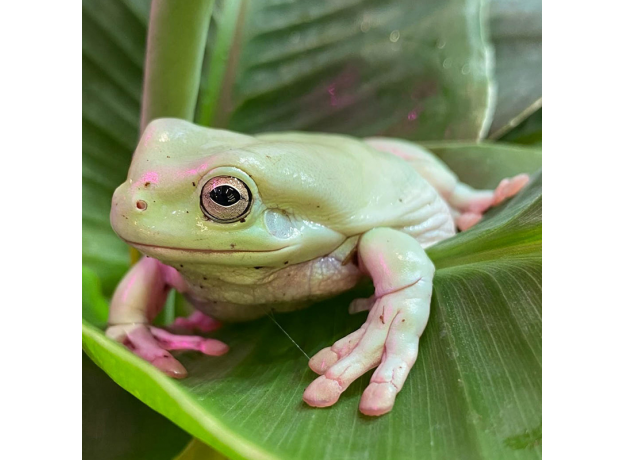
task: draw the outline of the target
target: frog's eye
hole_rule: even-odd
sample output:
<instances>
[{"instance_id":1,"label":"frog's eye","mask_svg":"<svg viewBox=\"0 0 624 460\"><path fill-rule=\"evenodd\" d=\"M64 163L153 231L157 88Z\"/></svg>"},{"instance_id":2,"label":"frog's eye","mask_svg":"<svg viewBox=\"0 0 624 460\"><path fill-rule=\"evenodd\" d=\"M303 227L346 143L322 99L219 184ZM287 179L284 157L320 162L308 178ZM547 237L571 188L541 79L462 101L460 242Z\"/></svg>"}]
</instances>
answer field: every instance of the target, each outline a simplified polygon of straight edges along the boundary
<instances>
[{"instance_id":1,"label":"frog's eye","mask_svg":"<svg viewBox=\"0 0 624 460\"><path fill-rule=\"evenodd\" d=\"M203 212L210 218L218 222L225 223L233 222L241 219L249 213L251 206L252 196L250 191L244 182L234 177L228 176L218 176L210 179L203 187L200 201Z\"/></svg>"}]
</instances>

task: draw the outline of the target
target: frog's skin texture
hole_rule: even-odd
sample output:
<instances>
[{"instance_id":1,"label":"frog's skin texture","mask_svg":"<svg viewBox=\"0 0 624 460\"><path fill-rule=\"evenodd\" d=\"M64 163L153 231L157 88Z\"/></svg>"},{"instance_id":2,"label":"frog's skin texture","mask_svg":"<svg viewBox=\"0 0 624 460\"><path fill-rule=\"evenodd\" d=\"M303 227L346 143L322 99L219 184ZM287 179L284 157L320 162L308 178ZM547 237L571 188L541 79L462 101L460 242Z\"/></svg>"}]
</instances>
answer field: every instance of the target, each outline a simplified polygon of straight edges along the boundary
<instances>
[{"instance_id":1,"label":"frog's skin texture","mask_svg":"<svg viewBox=\"0 0 624 460\"><path fill-rule=\"evenodd\" d=\"M188 318L179 318L170 330L185 329L206 332L216 329L222 321L242 321L257 318L271 311L291 311L347 290L366 277L372 278L376 293L369 299L357 299L349 306L351 312L370 310L363 327L315 355L308 364L319 376L306 390L302 398L311 406L332 406L349 384L372 368L378 367L361 399L360 412L371 416L389 412L417 356L419 339L428 321L434 267L423 249L455 234L456 226L465 230L478 221L485 210L517 192L529 179L524 175L503 181L496 191L477 191L462 183L443 163L421 148L404 141L380 138L361 140L345 136L302 133L267 134L252 136L201 127L176 119L154 120L146 129L135 152L126 182L117 189L112 200L111 222L116 233L146 256L134 265L118 287L112 299L107 334L172 377L183 378L187 371L167 350L196 350L211 356L228 352L226 343L193 335L177 335L149 324L162 308L171 287L183 294L199 310ZM220 180L238 189L238 198L230 192L226 199L249 211L238 218L234 207L217 205Z\"/></svg>"}]
</instances>

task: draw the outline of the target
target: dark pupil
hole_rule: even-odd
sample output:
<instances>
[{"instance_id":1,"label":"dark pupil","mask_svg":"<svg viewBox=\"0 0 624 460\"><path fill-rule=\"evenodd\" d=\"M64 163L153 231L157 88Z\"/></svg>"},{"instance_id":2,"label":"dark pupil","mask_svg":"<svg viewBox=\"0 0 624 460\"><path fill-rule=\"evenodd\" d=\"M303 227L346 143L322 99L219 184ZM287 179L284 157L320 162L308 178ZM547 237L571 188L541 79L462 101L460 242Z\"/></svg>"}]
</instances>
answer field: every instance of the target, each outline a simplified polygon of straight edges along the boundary
<instances>
[{"instance_id":1,"label":"dark pupil","mask_svg":"<svg viewBox=\"0 0 624 460\"><path fill-rule=\"evenodd\" d=\"M230 206L234 204L240 200L240 193L235 189L231 187L226 185L222 185L215 188L210 192L210 196L213 201L218 204L222 206Z\"/></svg>"}]
</instances>

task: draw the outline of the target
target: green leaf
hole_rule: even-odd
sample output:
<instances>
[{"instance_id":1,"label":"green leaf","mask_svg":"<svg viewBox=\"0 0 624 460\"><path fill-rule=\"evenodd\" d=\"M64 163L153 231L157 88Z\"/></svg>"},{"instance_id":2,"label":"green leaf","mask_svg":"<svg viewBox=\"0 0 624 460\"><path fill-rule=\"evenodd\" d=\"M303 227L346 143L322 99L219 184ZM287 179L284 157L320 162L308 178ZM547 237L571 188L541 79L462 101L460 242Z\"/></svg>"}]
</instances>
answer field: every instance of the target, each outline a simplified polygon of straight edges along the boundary
<instances>
[{"instance_id":1,"label":"green leaf","mask_svg":"<svg viewBox=\"0 0 624 460\"><path fill-rule=\"evenodd\" d=\"M134 460L138 459L169 460L183 449L190 436L165 418L153 411L117 385L83 353L82 366L82 436L83 458L91 460Z\"/></svg>"},{"instance_id":2,"label":"green leaf","mask_svg":"<svg viewBox=\"0 0 624 460\"><path fill-rule=\"evenodd\" d=\"M100 280L95 273L87 267L82 266L82 317L86 320L95 325L102 326L106 324L108 312L108 304L102 293Z\"/></svg>"},{"instance_id":3,"label":"green leaf","mask_svg":"<svg viewBox=\"0 0 624 460\"><path fill-rule=\"evenodd\" d=\"M502 178L514 176L523 173L532 174L541 168L541 149L500 143L491 143L469 144L456 142L452 143L444 142L431 142L421 144L434 153L446 163L458 176L460 180L476 188L489 189L494 189Z\"/></svg>"},{"instance_id":4,"label":"green leaf","mask_svg":"<svg viewBox=\"0 0 624 460\"><path fill-rule=\"evenodd\" d=\"M490 9L491 38L495 47L497 94L496 108L490 131L490 138L499 138L541 107L542 93L542 0L493 0Z\"/></svg>"},{"instance_id":5,"label":"green leaf","mask_svg":"<svg viewBox=\"0 0 624 460\"><path fill-rule=\"evenodd\" d=\"M492 53L484 38L483 22L485 3L480 0L425 0L417 2L405 0L340 0L329 2L287 2L263 0L232 0L217 3L209 36L207 65L197 119L200 124L246 132L301 130L348 133L361 136L382 135L412 139L477 139L487 133L492 112L493 68Z\"/></svg>"},{"instance_id":6,"label":"green leaf","mask_svg":"<svg viewBox=\"0 0 624 460\"><path fill-rule=\"evenodd\" d=\"M541 145L542 139L542 109L540 108L516 127L502 136L500 139L501 141L529 145Z\"/></svg>"},{"instance_id":7,"label":"green leaf","mask_svg":"<svg viewBox=\"0 0 624 460\"><path fill-rule=\"evenodd\" d=\"M124 388L194 436L233 459L306 458L376 459L443 458L490 459L540 459L541 413L541 175L536 172L530 185L513 199L489 213L484 221L470 230L428 249L437 267L431 317L421 343L419 357L391 413L378 419L359 415L358 401L372 373L356 381L331 409L311 409L300 400L304 389L315 378L303 355L269 318L227 327L213 335L230 344L232 350L224 357L210 357L191 352L177 355L189 371L189 378L179 381L170 379L86 322L83 326L83 347L90 357ZM278 316L277 321L307 353L311 355L360 326L366 314L347 315L347 305L352 298L370 293L370 286L356 292L351 292L296 313ZM484 177L478 165L484 162L491 173L533 171L540 165L539 150L493 145L479 146L438 146L442 159L460 166L458 175L471 183L495 183L502 177ZM527 162L517 149L533 157Z\"/></svg>"},{"instance_id":8,"label":"green leaf","mask_svg":"<svg viewBox=\"0 0 624 460\"><path fill-rule=\"evenodd\" d=\"M110 294L129 265L129 254L127 245L117 237L110 226L109 217L111 199L115 188L125 180L132 155L138 136L141 90L146 31L145 2L130 1L88 0L83 2L83 71L82 126L83 130L82 181L82 242L83 264L101 280L104 294Z\"/></svg>"}]
</instances>

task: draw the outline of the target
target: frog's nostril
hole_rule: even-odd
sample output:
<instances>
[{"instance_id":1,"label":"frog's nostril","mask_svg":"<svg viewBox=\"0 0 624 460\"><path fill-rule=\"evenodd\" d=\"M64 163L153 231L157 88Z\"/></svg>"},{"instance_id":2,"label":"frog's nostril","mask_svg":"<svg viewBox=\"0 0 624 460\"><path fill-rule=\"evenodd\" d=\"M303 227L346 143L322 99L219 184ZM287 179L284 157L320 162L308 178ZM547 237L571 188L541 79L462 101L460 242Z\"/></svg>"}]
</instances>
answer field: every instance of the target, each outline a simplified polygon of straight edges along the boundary
<instances>
[{"instance_id":1,"label":"frog's nostril","mask_svg":"<svg viewBox=\"0 0 624 460\"><path fill-rule=\"evenodd\" d=\"M143 200L138 200L136 203L136 208L141 211L144 211L147 207L147 202Z\"/></svg>"}]
</instances>

